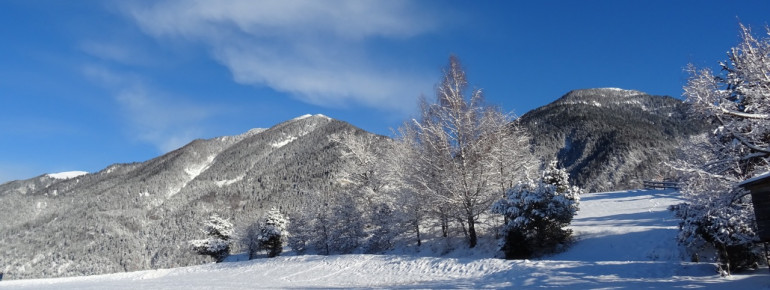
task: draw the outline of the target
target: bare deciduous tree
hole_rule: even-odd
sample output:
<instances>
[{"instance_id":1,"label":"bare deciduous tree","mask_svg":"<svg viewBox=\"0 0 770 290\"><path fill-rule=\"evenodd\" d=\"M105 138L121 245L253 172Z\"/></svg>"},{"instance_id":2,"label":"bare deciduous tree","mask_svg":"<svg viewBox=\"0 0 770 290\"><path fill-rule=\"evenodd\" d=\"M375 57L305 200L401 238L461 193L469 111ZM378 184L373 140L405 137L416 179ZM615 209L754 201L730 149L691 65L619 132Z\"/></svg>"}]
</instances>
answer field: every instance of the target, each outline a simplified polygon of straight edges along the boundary
<instances>
[{"instance_id":1,"label":"bare deciduous tree","mask_svg":"<svg viewBox=\"0 0 770 290\"><path fill-rule=\"evenodd\" d=\"M417 191L428 195L434 201L443 232L446 237L449 220L455 219L461 220L468 238L469 246L474 248L478 240L476 228L477 220L480 214L488 210L492 202L503 195L504 190L512 185L515 172L519 172L514 164L505 164L521 152L528 152L528 148L516 147L523 144L517 139L522 136L514 136L510 126L511 118L496 107L485 105L482 90L476 89L466 96L468 85L465 74L457 58L452 56L436 91L436 103L429 103L423 98L420 103L421 119L404 123L400 131L402 142L406 142L415 152L409 159L410 179Z\"/></svg>"}]
</instances>

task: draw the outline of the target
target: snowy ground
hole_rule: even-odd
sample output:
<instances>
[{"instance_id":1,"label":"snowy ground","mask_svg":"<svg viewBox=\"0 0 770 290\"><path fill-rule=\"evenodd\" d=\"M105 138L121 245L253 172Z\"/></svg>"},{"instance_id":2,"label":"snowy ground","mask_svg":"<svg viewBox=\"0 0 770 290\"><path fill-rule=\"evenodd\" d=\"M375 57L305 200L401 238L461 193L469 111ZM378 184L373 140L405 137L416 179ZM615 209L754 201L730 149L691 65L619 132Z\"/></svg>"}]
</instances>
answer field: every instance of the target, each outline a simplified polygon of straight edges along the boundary
<instances>
[{"instance_id":1,"label":"snowy ground","mask_svg":"<svg viewBox=\"0 0 770 290\"><path fill-rule=\"evenodd\" d=\"M426 257L417 255L386 255L292 256L170 269L144 271L85 277L5 281L0 282L0 288L17 289L224 289L362 287L405 288L506 288L557 287L580 288L639 288L770 289L770 274L766 268L726 278L719 277L711 264L682 262L675 239L677 222L666 207L677 202L676 193L668 191L629 191L623 192L586 194L582 196L580 211L572 224L578 241L566 252L539 260L511 261L487 258Z\"/></svg>"}]
</instances>

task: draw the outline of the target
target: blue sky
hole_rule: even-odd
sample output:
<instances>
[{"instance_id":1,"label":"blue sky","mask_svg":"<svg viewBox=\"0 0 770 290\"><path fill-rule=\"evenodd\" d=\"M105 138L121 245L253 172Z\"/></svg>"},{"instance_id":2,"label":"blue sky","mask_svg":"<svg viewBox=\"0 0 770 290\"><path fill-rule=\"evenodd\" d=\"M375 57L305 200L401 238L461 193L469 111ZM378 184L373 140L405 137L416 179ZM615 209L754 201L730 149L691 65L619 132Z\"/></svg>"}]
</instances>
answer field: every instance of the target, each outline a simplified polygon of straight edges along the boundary
<instances>
[{"instance_id":1,"label":"blue sky","mask_svg":"<svg viewBox=\"0 0 770 290\"><path fill-rule=\"evenodd\" d=\"M471 85L484 89L488 102L519 114L549 103L574 88L617 87L679 97L687 76L682 70L689 62L701 67L715 67L738 40L738 22L751 26L758 36L770 20L770 1L272 1L25 1L0 0L0 182L37 176L44 173L77 170L95 172L113 163L146 161L197 139L239 134L252 128L267 127L303 114L323 114L384 135L415 111L417 97L423 94L430 97L450 54L456 54L464 64Z\"/></svg>"}]
</instances>

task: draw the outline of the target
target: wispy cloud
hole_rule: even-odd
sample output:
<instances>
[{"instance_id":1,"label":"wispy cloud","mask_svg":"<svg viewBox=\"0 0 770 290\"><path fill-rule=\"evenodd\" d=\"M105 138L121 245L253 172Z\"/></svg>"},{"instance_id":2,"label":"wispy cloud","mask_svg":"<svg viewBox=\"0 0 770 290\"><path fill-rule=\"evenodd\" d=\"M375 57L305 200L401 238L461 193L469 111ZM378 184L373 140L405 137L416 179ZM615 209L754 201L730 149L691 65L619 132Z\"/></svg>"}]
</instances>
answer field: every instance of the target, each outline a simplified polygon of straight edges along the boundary
<instances>
[{"instance_id":1,"label":"wispy cloud","mask_svg":"<svg viewBox=\"0 0 770 290\"><path fill-rule=\"evenodd\" d=\"M105 41L100 41L88 40L80 43L79 47L81 50L89 55L103 60L126 65L142 65L150 62L150 58L143 50L141 46L132 44L126 41L117 41L113 40Z\"/></svg>"},{"instance_id":2,"label":"wispy cloud","mask_svg":"<svg viewBox=\"0 0 770 290\"><path fill-rule=\"evenodd\" d=\"M425 73L414 73L415 68L403 63L397 65L367 47L378 41L401 41L433 31L439 24L429 12L420 9L413 2L403 1L181 1L170 0L143 5L132 4L124 9L148 35L162 39L171 39L201 43L210 49L212 57L229 69L237 83L269 87L309 103L328 106L344 106L352 104L397 111L412 107L415 97L431 88L433 82L432 69Z\"/></svg>"},{"instance_id":3,"label":"wispy cloud","mask_svg":"<svg viewBox=\"0 0 770 290\"><path fill-rule=\"evenodd\" d=\"M128 124L129 133L139 141L153 144L160 151L165 153L178 148L194 139L204 135L202 123L207 119L219 113L220 109L215 106L194 103L182 97L176 97L149 85L139 77L124 73L113 71L101 66L90 65L84 67L83 71L86 76L103 85L111 92L115 102L119 105L119 110Z\"/></svg>"}]
</instances>

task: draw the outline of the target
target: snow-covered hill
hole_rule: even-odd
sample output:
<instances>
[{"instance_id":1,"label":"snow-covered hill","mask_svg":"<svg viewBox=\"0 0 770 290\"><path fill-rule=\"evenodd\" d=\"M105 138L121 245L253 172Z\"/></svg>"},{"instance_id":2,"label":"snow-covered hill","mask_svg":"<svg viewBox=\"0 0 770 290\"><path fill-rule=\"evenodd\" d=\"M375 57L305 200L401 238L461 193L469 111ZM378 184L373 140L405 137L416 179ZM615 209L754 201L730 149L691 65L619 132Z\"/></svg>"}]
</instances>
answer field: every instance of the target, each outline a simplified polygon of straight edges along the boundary
<instances>
[{"instance_id":1,"label":"snow-covered hill","mask_svg":"<svg viewBox=\"0 0 770 290\"><path fill-rule=\"evenodd\" d=\"M220 289L350 287L421 288L531 288L535 287L602 288L656 288L755 289L770 288L770 276L765 269L726 278L718 277L712 264L683 262L676 245L677 221L666 207L679 202L676 191L633 191L584 194L581 200L581 210L572 223L577 239L574 245L565 252L538 260L509 261L491 258L469 257L436 257L396 254L386 255L292 256L178 268L82 277L10 281L0 282L0 288L30 289Z\"/></svg>"}]
</instances>

